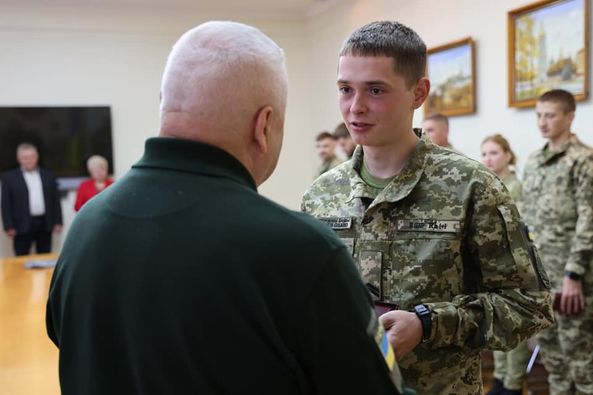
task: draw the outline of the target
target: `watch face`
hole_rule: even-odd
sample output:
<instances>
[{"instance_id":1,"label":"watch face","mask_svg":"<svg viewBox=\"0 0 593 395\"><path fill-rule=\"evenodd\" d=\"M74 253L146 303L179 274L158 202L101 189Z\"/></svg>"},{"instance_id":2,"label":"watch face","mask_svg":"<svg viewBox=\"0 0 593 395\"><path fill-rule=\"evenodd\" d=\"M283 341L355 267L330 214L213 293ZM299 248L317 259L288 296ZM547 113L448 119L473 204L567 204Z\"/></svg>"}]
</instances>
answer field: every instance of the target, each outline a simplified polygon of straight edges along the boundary
<instances>
[{"instance_id":1,"label":"watch face","mask_svg":"<svg viewBox=\"0 0 593 395\"><path fill-rule=\"evenodd\" d=\"M415 311L420 315L425 315L430 313L430 312L426 306L422 305L418 305L414 307Z\"/></svg>"}]
</instances>

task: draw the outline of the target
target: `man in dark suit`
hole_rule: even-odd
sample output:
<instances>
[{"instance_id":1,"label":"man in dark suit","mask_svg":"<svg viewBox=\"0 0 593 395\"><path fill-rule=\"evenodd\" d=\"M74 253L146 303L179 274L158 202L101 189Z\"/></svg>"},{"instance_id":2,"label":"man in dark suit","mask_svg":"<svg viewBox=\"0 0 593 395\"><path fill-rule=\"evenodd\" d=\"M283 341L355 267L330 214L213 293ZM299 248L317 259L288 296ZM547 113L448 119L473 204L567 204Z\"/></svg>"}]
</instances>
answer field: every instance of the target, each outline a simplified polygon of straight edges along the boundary
<instances>
[{"instance_id":1,"label":"man in dark suit","mask_svg":"<svg viewBox=\"0 0 593 395\"><path fill-rule=\"evenodd\" d=\"M55 177L50 171L39 167L38 162L39 156L36 147L28 143L21 143L17 149L17 158L20 168L11 170L5 173L1 182L1 206L4 229L9 237L13 239L15 255L29 255L33 243L35 243L37 253L48 253L51 249L52 232L60 233L62 224L62 214L59 194Z\"/></svg>"},{"instance_id":2,"label":"man in dark suit","mask_svg":"<svg viewBox=\"0 0 593 395\"><path fill-rule=\"evenodd\" d=\"M282 50L258 29L233 22L209 22L187 32L174 46L166 65L161 88L160 136L147 140L144 155L122 179L89 201L73 221L52 279L46 315L48 334L60 350L59 370L62 394L256 394L260 395L353 394L393 395L397 393L391 374L396 374L394 355L373 311L369 293L364 286L347 249L330 229L307 215L288 210L259 195L256 188L268 178L276 166L282 142L288 80Z\"/></svg>"}]
</instances>

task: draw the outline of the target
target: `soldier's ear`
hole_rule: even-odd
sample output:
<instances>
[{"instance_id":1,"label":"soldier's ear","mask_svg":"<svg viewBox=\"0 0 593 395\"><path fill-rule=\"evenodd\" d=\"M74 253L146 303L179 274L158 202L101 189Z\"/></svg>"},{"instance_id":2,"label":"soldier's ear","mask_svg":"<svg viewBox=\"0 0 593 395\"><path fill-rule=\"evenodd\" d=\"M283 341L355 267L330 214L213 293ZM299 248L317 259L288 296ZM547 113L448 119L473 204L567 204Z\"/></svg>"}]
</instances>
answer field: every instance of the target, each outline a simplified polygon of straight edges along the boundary
<instances>
[{"instance_id":1,"label":"soldier's ear","mask_svg":"<svg viewBox=\"0 0 593 395\"><path fill-rule=\"evenodd\" d=\"M257 113L255 119L254 127L253 136L254 141L262 153L266 153L268 149L268 144L269 134L272 128L272 119L273 111L272 107L268 105L261 108Z\"/></svg>"},{"instance_id":2,"label":"soldier's ear","mask_svg":"<svg viewBox=\"0 0 593 395\"><path fill-rule=\"evenodd\" d=\"M430 89L430 82L427 77L423 77L418 80L413 88L414 92L414 97L413 108L418 109L424 102L428 96Z\"/></svg>"}]
</instances>

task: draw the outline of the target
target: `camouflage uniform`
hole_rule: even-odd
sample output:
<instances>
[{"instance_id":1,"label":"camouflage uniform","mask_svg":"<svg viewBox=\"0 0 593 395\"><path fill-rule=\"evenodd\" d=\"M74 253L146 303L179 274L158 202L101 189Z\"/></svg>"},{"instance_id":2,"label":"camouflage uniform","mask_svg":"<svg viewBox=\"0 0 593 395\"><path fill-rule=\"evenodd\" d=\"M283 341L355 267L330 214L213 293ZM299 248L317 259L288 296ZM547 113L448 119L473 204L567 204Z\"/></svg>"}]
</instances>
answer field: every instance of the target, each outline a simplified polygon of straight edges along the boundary
<instances>
[{"instance_id":1,"label":"camouflage uniform","mask_svg":"<svg viewBox=\"0 0 593 395\"><path fill-rule=\"evenodd\" d=\"M517 390L522 390L524 378L526 374L526 370L531 353L526 341L519 344L516 348L507 352L501 351L493 351L494 363L494 377L500 380L506 389ZM522 186L515 173L511 173L501 179L507 188L512 199L516 202L520 202L522 195Z\"/></svg>"},{"instance_id":2,"label":"camouflage uniform","mask_svg":"<svg viewBox=\"0 0 593 395\"><path fill-rule=\"evenodd\" d=\"M429 339L399 361L404 381L420 394L479 394L482 389L480 352L483 348L510 349L550 323L552 315L546 277L540 266L535 271L534 250L529 246L517 211L501 181L476 162L444 148L437 147L423 134L406 168L373 200L372 192L359 175L363 154L361 147L357 148L352 159L318 178L303 197L302 210L324 220L334 228L353 254L365 281L379 288L383 299L396 304L405 311L422 302L431 309L432 329Z\"/></svg>"},{"instance_id":3,"label":"camouflage uniform","mask_svg":"<svg viewBox=\"0 0 593 395\"><path fill-rule=\"evenodd\" d=\"M556 324L538 336L544 362L549 374L551 394L593 394L593 272L591 268L593 253L593 152L573 135L558 151L548 151L547 146L531 155L526 164L524 180L524 197L521 207L526 222L532 230L533 236L541 254L543 264L549 276L553 291L560 292L565 269L580 275L585 299L585 311L576 318L555 314Z\"/></svg>"}]
</instances>

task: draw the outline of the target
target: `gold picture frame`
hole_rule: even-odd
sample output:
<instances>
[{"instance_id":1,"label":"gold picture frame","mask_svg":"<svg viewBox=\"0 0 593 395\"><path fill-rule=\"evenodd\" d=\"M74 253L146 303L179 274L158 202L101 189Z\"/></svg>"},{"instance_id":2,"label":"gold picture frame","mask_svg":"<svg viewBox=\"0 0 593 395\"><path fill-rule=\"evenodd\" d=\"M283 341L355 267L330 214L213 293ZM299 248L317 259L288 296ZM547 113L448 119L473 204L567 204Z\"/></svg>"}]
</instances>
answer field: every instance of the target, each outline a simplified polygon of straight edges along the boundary
<instances>
[{"instance_id":1,"label":"gold picture frame","mask_svg":"<svg viewBox=\"0 0 593 395\"><path fill-rule=\"evenodd\" d=\"M427 75L431 83L431 91L424 105L424 112L426 116L436 113L440 113L447 116L453 116L470 114L476 112L475 87L475 45L473 39L469 37L429 49L427 61Z\"/></svg>"},{"instance_id":2,"label":"gold picture frame","mask_svg":"<svg viewBox=\"0 0 593 395\"><path fill-rule=\"evenodd\" d=\"M577 101L588 98L589 74L589 0L544 0L508 12L508 107L534 107L537 97L551 89L563 89L572 93Z\"/></svg>"}]
</instances>

